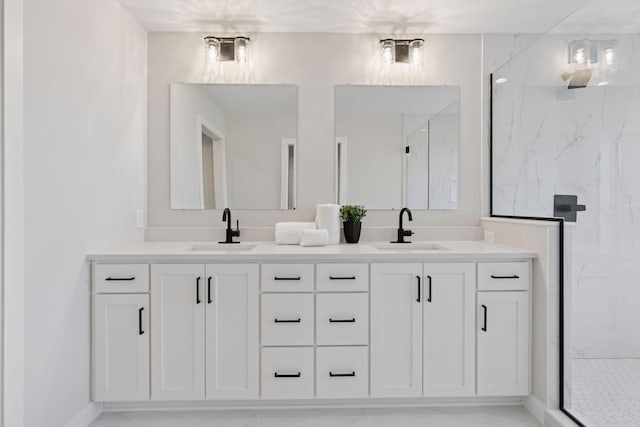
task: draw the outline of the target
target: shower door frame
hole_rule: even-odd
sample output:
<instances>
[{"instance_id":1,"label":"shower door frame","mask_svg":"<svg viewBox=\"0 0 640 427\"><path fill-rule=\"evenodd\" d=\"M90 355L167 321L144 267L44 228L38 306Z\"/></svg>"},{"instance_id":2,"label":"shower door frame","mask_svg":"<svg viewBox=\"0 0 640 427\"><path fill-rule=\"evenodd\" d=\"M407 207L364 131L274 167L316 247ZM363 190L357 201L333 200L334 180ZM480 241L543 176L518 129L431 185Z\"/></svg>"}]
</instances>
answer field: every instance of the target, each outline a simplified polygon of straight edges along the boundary
<instances>
[{"instance_id":1,"label":"shower door frame","mask_svg":"<svg viewBox=\"0 0 640 427\"><path fill-rule=\"evenodd\" d=\"M584 423L579 420L564 407L564 380L565 376L564 361L565 353L564 349L565 339L564 303L565 267L564 251L565 247L564 238L564 228L565 222L564 218L558 217L543 217L500 215L494 214L493 207L493 184L494 180L493 159L494 138L493 131L494 113L493 109L494 77L493 73L490 73L489 96L489 210L491 218L497 218L521 220L528 220L552 222L557 222L559 229L559 266L558 264L559 275L558 279L559 283L559 365L559 409L574 422L581 427L587 427Z\"/></svg>"}]
</instances>

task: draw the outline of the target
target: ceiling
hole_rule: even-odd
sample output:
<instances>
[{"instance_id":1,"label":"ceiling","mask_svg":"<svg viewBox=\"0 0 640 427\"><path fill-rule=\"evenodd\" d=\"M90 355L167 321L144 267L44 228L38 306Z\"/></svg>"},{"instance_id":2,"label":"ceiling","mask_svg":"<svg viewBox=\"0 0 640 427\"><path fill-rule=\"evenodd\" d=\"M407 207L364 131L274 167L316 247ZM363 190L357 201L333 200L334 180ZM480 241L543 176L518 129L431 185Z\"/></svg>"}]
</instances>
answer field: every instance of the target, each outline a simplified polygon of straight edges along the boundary
<instances>
[{"instance_id":1,"label":"ceiling","mask_svg":"<svg viewBox=\"0 0 640 427\"><path fill-rule=\"evenodd\" d=\"M392 34L453 33L542 33L547 31L589 0L120 0L147 31L197 31L220 32L319 32ZM639 0L623 0L630 4L637 4ZM605 0L590 0L605 4Z\"/></svg>"}]
</instances>

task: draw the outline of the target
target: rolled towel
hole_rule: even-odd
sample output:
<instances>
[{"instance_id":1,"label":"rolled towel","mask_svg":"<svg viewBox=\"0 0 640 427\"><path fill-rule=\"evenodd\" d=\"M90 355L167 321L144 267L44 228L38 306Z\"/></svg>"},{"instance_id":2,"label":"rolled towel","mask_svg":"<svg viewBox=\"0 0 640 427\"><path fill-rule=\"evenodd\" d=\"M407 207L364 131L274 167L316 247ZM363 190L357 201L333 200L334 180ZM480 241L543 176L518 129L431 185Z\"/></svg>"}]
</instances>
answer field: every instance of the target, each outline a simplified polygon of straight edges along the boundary
<instances>
[{"instance_id":1,"label":"rolled towel","mask_svg":"<svg viewBox=\"0 0 640 427\"><path fill-rule=\"evenodd\" d=\"M340 235L341 231L340 224L340 206L336 204L321 204L317 206L317 212L316 221L318 229L326 229L329 237L328 244L340 244Z\"/></svg>"},{"instance_id":2,"label":"rolled towel","mask_svg":"<svg viewBox=\"0 0 640 427\"><path fill-rule=\"evenodd\" d=\"M325 229L315 229L317 230L309 229L303 230L300 246L324 246L328 243L329 237L328 231Z\"/></svg>"},{"instance_id":3,"label":"rolled towel","mask_svg":"<svg viewBox=\"0 0 640 427\"><path fill-rule=\"evenodd\" d=\"M296 245L300 244L303 230L308 229L316 230L316 226L315 222L282 222L276 223L275 230L275 239L277 244L286 245Z\"/></svg>"},{"instance_id":4,"label":"rolled towel","mask_svg":"<svg viewBox=\"0 0 640 427\"><path fill-rule=\"evenodd\" d=\"M299 245L301 242L301 232L297 230L285 230L281 231L275 231L275 238L276 244L281 245Z\"/></svg>"}]
</instances>

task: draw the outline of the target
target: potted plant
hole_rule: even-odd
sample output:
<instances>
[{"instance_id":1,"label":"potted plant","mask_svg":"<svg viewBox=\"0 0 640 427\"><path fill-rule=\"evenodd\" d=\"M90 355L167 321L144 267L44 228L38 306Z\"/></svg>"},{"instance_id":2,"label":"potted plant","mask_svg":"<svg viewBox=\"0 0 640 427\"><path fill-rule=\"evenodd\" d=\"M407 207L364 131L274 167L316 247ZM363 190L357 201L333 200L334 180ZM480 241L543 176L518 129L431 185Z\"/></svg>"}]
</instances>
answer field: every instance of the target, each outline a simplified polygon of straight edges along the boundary
<instances>
[{"instance_id":1,"label":"potted plant","mask_svg":"<svg viewBox=\"0 0 640 427\"><path fill-rule=\"evenodd\" d=\"M347 243L358 243L360 237L362 224L361 221L366 215L367 211L363 205L345 205L340 208L340 212L343 223L345 239Z\"/></svg>"}]
</instances>

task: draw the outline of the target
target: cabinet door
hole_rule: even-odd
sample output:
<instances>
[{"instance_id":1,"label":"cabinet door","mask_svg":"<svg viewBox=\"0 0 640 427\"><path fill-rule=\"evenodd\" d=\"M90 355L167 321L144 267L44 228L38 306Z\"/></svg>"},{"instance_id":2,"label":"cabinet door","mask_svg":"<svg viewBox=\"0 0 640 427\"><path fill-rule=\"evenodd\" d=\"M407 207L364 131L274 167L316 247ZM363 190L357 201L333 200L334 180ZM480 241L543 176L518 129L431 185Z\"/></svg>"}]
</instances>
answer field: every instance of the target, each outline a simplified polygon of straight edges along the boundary
<instances>
[{"instance_id":1,"label":"cabinet door","mask_svg":"<svg viewBox=\"0 0 640 427\"><path fill-rule=\"evenodd\" d=\"M436 397L459 396L471 396L475 394L475 265L471 263L437 263L439 264L424 264L424 297L423 386L424 396Z\"/></svg>"},{"instance_id":2,"label":"cabinet door","mask_svg":"<svg viewBox=\"0 0 640 427\"><path fill-rule=\"evenodd\" d=\"M151 370L152 400L191 400L204 399L205 395L204 381L205 377L204 357L205 353L205 300L204 265L151 265L151 319L152 347Z\"/></svg>"},{"instance_id":3,"label":"cabinet door","mask_svg":"<svg viewBox=\"0 0 640 427\"><path fill-rule=\"evenodd\" d=\"M528 292L479 292L477 310L477 369L478 373L477 382L478 396L516 396L529 394L529 314Z\"/></svg>"},{"instance_id":4,"label":"cabinet door","mask_svg":"<svg viewBox=\"0 0 640 427\"><path fill-rule=\"evenodd\" d=\"M259 308L258 265L206 265L206 395L207 399L249 399L258 398L259 379Z\"/></svg>"},{"instance_id":5,"label":"cabinet door","mask_svg":"<svg viewBox=\"0 0 640 427\"><path fill-rule=\"evenodd\" d=\"M94 302L94 329L93 333L94 345L94 400L99 402L106 401L137 401L149 399L149 335L148 324L149 302L148 295L133 294L125 295L96 295Z\"/></svg>"},{"instance_id":6,"label":"cabinet door","mask_svg":"<svg viewBox=\"0 0 640 427\"><path fill-rule=\"evenodd\" d=\"M394 264L372 264L371 270L371 397L416 397L422 395L422 314L424 294L421 289L422 263L398 263Z\"/></svg>"}]
</instances>

